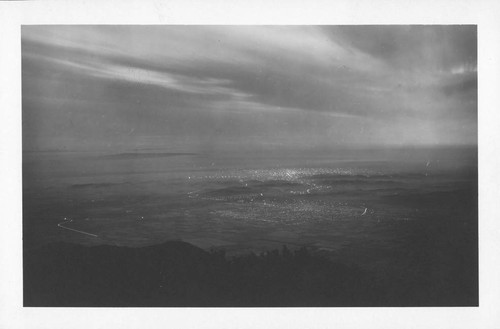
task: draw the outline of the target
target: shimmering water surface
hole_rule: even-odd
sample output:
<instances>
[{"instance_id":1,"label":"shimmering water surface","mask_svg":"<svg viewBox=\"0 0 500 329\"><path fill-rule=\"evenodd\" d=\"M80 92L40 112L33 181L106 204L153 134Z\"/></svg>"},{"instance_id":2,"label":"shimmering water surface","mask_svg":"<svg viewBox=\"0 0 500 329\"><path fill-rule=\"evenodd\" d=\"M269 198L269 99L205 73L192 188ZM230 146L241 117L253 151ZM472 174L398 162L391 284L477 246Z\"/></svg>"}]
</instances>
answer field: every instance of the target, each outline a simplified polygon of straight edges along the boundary
<instances>
[{"instance_id":1,"label":"shimmering water surface","mask_svg":"<svg viewBox=\"0 0 500 329\"><path fill-rule=\"evenodd\" d=\"M65 152L25 153L23 159L24 185L24 242L27 247L61 240L90 245L105 244L132 246L148 245L174 239L186 241L203 248L224 248L230 255L278 248L285 244L291 247L305 246L362 262L382 262L399 248L406 246L418 233L422 236L437 223L446 223L450 235L457 229L474 237L477 217L477 170L474 150L432 151L413 150L404 152L394 151L365 159L361 156L329 154L316 155L266 154L205 154L152 152L120 153L77 153ZM90 233L96 236L80 233L74 230Z\"/></svg>"}]
</instances>

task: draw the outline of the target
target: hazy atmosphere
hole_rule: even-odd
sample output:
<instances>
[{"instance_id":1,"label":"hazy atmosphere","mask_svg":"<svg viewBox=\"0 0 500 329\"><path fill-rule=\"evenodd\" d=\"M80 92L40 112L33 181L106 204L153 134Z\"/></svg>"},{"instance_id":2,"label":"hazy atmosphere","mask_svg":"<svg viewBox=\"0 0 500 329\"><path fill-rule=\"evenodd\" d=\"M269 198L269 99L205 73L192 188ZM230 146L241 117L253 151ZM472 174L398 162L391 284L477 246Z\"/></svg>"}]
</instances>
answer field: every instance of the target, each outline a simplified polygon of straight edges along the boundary
<instances>
[{"instance_id":1,"label":"hazy atmosphere","mask_svg":"<svg viewBox=\"0 0 500 329\"><path fill-rule=\"evenodd\" d=\"M229 28L222 26L22 26L23 132L25 150L59 150L154 149L189 152L253 149L319 149L356 146L388 146L476 145L477 139L477 52L476 26L234 26Z\"/></svg>"},{"instance_id":2,"label":"hazy atmosphere","mask_svg":"<svg viewBox=\"0 0 500 329\"><path fill-rule=\"evenodd\" d=\"M23 222L24 306L301 306L478 306L478 278L477 39L476 26L22 26Z\"/></svg>"}]
</instances>

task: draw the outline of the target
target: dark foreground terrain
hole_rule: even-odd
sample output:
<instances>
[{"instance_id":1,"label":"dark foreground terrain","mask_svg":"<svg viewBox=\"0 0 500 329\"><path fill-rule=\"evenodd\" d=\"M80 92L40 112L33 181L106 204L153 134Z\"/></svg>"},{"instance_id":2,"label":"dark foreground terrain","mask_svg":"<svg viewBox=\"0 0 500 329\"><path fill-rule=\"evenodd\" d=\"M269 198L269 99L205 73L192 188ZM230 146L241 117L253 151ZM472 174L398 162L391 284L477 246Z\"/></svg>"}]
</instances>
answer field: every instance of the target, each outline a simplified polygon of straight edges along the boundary
<instances>
[{"instance_id":1,"label":"dark foreground terrain","mask_svg":"<svg viewBox=\"0 0 500 329\"><path fill-rule=\"evenodd\" d=\"M356 266L331 261L307 249L291 250L285 248L257 255L253 254L228 259L222 251L208 252L184 242L174 241L154 246L138 248L107 246L88 247L66 243L56 243L34 250L24 251L24 305L48 307L57 306L201 306L408 306L477 306L477 286L461 273L443 278L443 282L430 273L415 273L402 276L389 274L383 279Z\"/></svg>"}]
</instances>

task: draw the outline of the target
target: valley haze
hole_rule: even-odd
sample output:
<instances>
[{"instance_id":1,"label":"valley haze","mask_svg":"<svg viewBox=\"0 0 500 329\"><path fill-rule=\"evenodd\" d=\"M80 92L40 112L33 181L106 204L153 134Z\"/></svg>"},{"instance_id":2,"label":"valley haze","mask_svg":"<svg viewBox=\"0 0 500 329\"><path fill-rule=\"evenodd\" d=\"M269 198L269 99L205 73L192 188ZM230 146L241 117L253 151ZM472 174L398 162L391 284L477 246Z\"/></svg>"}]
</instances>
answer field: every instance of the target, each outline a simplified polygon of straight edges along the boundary
<instances>
[{"instance_id":1,"label":"valley haze","mask_svg":"<svg viewBox=\"0 0 500 329\"><path fill-rule=\"evenodd\" d=\"M472 25L336 26L105 26L22 25L24 306L474 306L478 306L477 27Z\"/></svg>"}]
</instances>

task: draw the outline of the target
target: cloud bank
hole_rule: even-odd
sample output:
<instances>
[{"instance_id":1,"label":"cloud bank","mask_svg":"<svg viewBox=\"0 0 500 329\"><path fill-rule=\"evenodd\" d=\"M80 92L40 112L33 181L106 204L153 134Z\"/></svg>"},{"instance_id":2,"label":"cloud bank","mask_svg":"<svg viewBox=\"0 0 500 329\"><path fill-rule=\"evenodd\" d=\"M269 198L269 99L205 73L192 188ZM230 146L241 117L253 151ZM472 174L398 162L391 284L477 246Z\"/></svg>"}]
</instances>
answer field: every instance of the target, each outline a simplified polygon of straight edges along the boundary
<instances>
[{"instance_id":1,"label":"cloud bank","mask_svg":"<svg viewBox=\"0 0 500 329\"><path fill-rule=\"evenodd\" d=\"M400 145L469 145L477 143L477 35L475 26L22 26L23 134L25 149L67 149L156 148L185 151L274 148L294 149Z\"/></svg>"}]
</instances>

